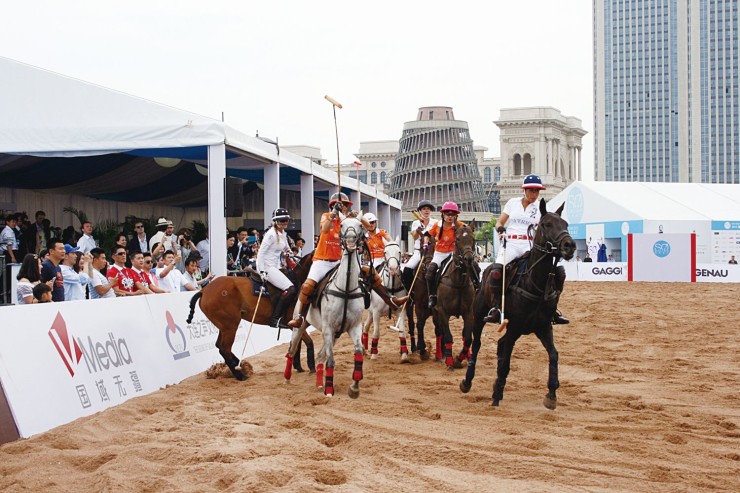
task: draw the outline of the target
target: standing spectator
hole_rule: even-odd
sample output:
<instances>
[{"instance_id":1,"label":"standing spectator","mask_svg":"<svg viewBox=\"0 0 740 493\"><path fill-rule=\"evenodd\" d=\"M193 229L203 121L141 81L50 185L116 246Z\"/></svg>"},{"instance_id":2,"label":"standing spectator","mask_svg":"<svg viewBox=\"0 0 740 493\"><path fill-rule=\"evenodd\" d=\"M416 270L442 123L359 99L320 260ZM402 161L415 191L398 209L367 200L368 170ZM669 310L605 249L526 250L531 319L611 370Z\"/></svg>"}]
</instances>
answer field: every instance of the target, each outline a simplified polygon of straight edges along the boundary
<instances>
[{"instance_id":1,"label":"standing spectator","mask_svg":"<svg viewBox=\"0 0 740 493\"><path fill-rule=\"evenodd\" d=\"M175 249L177 248L176 239L173 234L174 228L173 223L162 216L156 224L157 233L149 239L149 251L154 252L153 245L158 242L163 244L165 250L170 249L173 242Z\"/></svg>"},{"instance_id":2,"label":"standing spectator","mask_svg":"<svg viewBox=\"0 0 740 493\"><path fill-rule=\"evenodd\" d=\"M33 287L40 282L40 262L36 254L25 254L22 264L17 276L17 304L29 304L34 303L33 292Z\"/></svg>"},{"instance_id":3,"label":"standing spectator","mask_svg":"<svg viewBox=\"0 0 740 493\"><path fill-rule=\"evenodd\" d=\"M91 261L87 263L87 273L90 280L90 299L115 298L115 293L114 288L120 277L117 275L109 279L100 272L106 267L107 263L104 249L96 248L90 252L91 256Z\"/></svg>"},{"instance_id":4,"label":"standing spectator","mask_svg":"<svg viewBox=\"0 0 740 493\"><path fill-rule=\"evenodd\" d=\"M190 258L193 253L197 254L198 259L200 259L200 255L195 244L192 241L192 234L190 230L186 228L182 228L178 231L177 238L177 242L180 256L185 259ZM181 272L185 272L185 266L181 263L176 266Z\"/></svg>"},{"instance_id":5,"label":"standing spectator","mask_svg":"<svg viewBox=\"0 0 740 493\"><path fill-rule=\"evenodd\" d=\"M737 265L738 264L737 260L736 260L734 255L732 255L728 263L729 264Z\"/></svg>"},{"instance_id":6,"label":"standing spectator","mask_svg":"<svg viewBox=\"0 0 740 493\"><path fill-rule=\"evenodd\" d=\"M53 280L52 289L52 300L55 302L61 302L65 301L64 281L60 266L65 257L66 253L65 244L60 240L55 238L47 241L48 247L48 258L42 263L41 280L43 284Z\"/></svg>"},{"instance_id":7,"label":"standing spectator","mask_svg":"<svg viewBox=\"0 0 740 493\"><path fill-rule=\"evenodd\" d=\"M86 299L85 290L85 286L89 283L90 279L85 271L85 264L89 259L89 255L85 255L84 259L78 247L73 247L69 244L65 244L65 257L60 268L62 272L64 287L64 297L65 301L74 301Z\"/></svg>"},{"instance_id":8,"label":"standing spectator","mask_svg":"<svg viewBox=\"0 0 740 493\"><path fill-rule=\"evenodd\" d=\"M241 226L237 231L237 241L235 261L240 270L246 267L250 258L252 257L252 246L255 242L254 238L249 238L248 230Z\"/></svg>"},{"instance_id":9,"label":"standing spectator","mask_svg":"<svg viewBox=\"0 0 740 493\"><path fill-rule=\"evenodd\" d=\"M50 223L46 219L45 212L40 210L35 213L35 222L30 225L26 233L25 238L28 253L34 253L38 255L43 255L47 250L47 241L51 238Z\"/></svg>"},{"instance_id":10,"label":"standing spectator","mask_svg":"<svg viewBox=\"0 0 740 493\"><path fill-rule=\"evenodd\" d=\"M144 263L144 256L141 252L137 252L132 255L131 261L132 265L131 270L134 281L134 294L154 294L149 288L148 278L142 274L142 270Z\"/></svg>"},{"instance_id":11,"label":"standing spectator","mask_svg":"<svg viewBox=\"0 0 740 493\"><path fill-rule=\"evenodd\" d=\"M237 251L236 242L236 236L230 233L227 237L227 271L231 272L239 270L239 266L236 260L238 255Z\"/></svg>"},{"instance_id":12,"label":"standing spectator","mask_svg":"<svg viewBox=\"0 0 740 493\"><path fill-rule=\"evenodd\" d=\"M589 252L587 250L585 258L584 257L583 262L593 262L593 259L591 257Z\"/></svg>"},{"instance_id":13,"label":"standing spectator","mask_svg":"<svg viewBox=\"0 0 740 493\"><path fill-rule=\"evenodd\" d=\"M197 291L203 288L201 287L208 282L213 276L212 272L205 277L199 280L198 263L198 259L189 256L185 263L185 272L183 276L186 283L196 287Z\"/></svg>"},{"instance_id":14,"label":"standing spectator","mask_svg":"<svg viewBox=\"0 0 740 493\"><path fill-rule=\"evenodd\" d=\"M128 255L131 256L137 252L141 252L152 251L150 244L151 237L146 234L143 221L136 221L134 224L135 235L127 245Z\"/></svg>"},{"instance_id":15,"label":"standing spectator","mask_svg":"<svg viewBox=\"0 0 740 493\"><path fill-rule=\"evenodd\" d=\"M4 255L5 259L6 265L4 274L0 276L3 280L3 285L0 289L2 295L2 300L8 300L11 293L11 273L12 269L10 264L16 263L18 255L18 245L15 230L17 222L17 215L10 214L5 217L5 227L0 233L0 255Z\"/></svg>"},{"instance_id":16,"label":"standing spectator","mask_svg":"<svg viewBox=\"0 0 740 493\"><path fill-rule=\"evenodd\" d=\"M168 250L163 255L158 262L156 273L159 283L161 289L174 293L182 291L194 291L198 289L195 286L186 282L182 273L178 270L175 267L179 260L172 250Z\"/></svg>"},{"instance_id":17,"label":"standing spectator","mask_svg":"<svg viewBox=\"0 0 740 493\"><path fill-rule=\"evenodd\" d=\"M199 263L202 272L210 272L210 245L208 235L207 231L204 239L197 243L196 247L201 256L201 259Z\"/></svg>"},{"instance_id":18,"label":"standing spectator","mask_svg":"<svg viewBox=\"0 0 740 493\"><path fill-rule=\"evenodd\" d=\"M159 282L154 272L152 272L153 264L153 258L151 252L144 252L141 273L144 282L148 284L148 288L154 293L166 293L169 292L159 286Z\"/></svg>"},{"instance_id":19,"label":"standing spectator","mask_svg":"<svg viewBox=\"0 0 740 493\"><path fill-rule=\"evenodd\" d=\"M130 268L125 267L127 255L126 249L118 245L113 251L112 255L114 264L108 268L106 275L113 285L114 293L119 297L131 296L135 294L135 284L134 275ZM113 284L112 280L113 277L118 277L118 282Z\"/></svg>"},{"instance_id":20,"label":"standing spectator","mask_svg":"<svg viewBox=\"0 0 740 493\"><path fill-rule=\"evenodd\" d=\"M18 252L15 257L20 264L26 253L28 253L26 236L29 229L30 223L28 222L28 218L25 212L16 213L16 224L15 231L18 248Z\"/></svg>"},{"instance_id":21,"label":"standing spectator","mask_svg":"<svg viewBox=\"0 0 740 493\"><path fill-rule=\"evenodd\" d=\"M129 245L128 241L127 236L124 232L119 232L115 237L115 243L114 248L122 247L128 250L128 245ZM131 261L130 263L131 254L128 252L127 257L125 264L127 268L131 268Z\"/></svg>"},{"instance_id":22,"label":"standing spectator","mask_svg":"<svg viewBox=\"0 0 740 493\"><path fill-rule=\"evenodd\" d=\"M92 236L93 230L92 223L88 221L83 222L81 227L82 235L77 242L77 246L82 255L90 252L94 248L96 248L96 242Z\"/></svg>"},{"instance_id":23,"label":"standing spectator","mask_svg":"<svg viewBox=\"0 0 740 493\"><path fill-rule=\"evenodd\" d=\"M299 257L303 257L303 249L305 244L305 240L303 238L299 237L300 238L297 238L295 242L295 246L297 247L297 251L296 255Z\"/></svg>"}]
</instances>

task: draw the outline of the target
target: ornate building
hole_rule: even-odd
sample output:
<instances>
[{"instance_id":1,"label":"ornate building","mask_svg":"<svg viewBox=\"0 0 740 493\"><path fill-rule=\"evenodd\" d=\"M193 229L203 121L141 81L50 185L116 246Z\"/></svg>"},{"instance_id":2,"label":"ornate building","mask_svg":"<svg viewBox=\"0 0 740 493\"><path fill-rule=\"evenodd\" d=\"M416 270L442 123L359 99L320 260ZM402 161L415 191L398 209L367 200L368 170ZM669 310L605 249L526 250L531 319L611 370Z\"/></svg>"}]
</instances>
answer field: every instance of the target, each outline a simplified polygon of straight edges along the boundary
<instances>
[{"instance_id":1,"label":"ornate building","mask_svg":"<svg viewBox=\"0 0 740 493\"><path fill-rule=\"evenodd\" d=\"M550 199L574 181L581 179L581 160L582 138L587 132L581 128L581 119L562 115L559 110L551 107L520 108L502 109L499 120L494 122L500 128L500 174L501 178L498 187L502 207L510 198L521 196L521 184L524 176L531 174L539 175L547 189L542 195L545 199Z\"/></svg>"},{"instance_id":2,"label":"ornate building","mask_svg":"<svg viewBox=\"0 0 740 493\"><path fill-rule=\"evenodd\" d=\"M353 178L358 175L361 181L377 188L387 194L389 193L390 175L395 167L395 162L399 146L398 140L385 140L381 141L361 141L359 150L355 155L358 159L358 163L353 170L347 174Z\"/></svg>"},{"instance_id":3,"label":"ornate building","mask_svg":"<svg viewBox=\"0 0 740 493\"><path fill-rule=\"evenodd\" d=\"M395 161L395 169L390 178L390 196L403 201L403 210L408 211L415 209L419 200L429 199L439 207L446 201L455 201L463 212L461 220L477 219L487 221L490 215L485 194L478 169L478 165L469 131L467 122L455 120L452 108L440 106L420 107L416 121L405 122ZM411 219L410 215L404 214L404 220Z\"/></svg>"}]
</instances>

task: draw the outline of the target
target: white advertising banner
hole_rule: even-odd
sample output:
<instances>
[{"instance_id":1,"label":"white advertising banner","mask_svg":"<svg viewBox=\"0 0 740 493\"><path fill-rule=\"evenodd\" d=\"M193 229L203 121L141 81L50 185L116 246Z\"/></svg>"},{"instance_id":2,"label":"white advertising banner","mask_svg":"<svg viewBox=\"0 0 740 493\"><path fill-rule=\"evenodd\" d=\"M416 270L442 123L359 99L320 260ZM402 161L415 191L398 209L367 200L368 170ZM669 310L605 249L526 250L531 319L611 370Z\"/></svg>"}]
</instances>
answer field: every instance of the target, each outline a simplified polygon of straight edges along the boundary
<instances>
[{"instance_id":1,"label":"white advertising banner","mask_svg":"<svg viewBox=\"0 0 740 493\"><path fill-rule=\"evenodd\" d=\"M628 234L628 280L633 281L696 282L696 234Z\"/></svg>"},{"instance_id":2,"label":"white advertising banner","mask_svg":"<svg viewBox=\"0 0 740 493\"><path fill-rule=\"evenodd\" d=\"M627 264L618 262L608 262L586 263L582 262L578 264L578 278L582 281L627 281Z\"/></svg>"},{"instance_id":3,"label":"white advertising banner","mask_svg":"<svg viewBox=\"0 0 740 493\"><path fill-rule=\"evenodd\" d=\"M734 264L697 264L696 269L696 282L710 282L735 283L740 282L740 265Z\"/></svg>"},{"instance_id":4,"label":"white advertising banner","mask_svg":"<svg viewBox=\"0 0 740 493\"><path fill-rule=\"evenodd\" d=\"M137 297L1 307L2 323L0 327L0 379L21 437L27 437L119 404L129 399L155 391L168 384L177 383L223 360L215 347L218 330L197 308L192 324L186 323L192 293L177 293ZM240 359L277 345L277 329L256 325L252 328L246 351L242 353L249 323L242 321L232 352ZM288 342L290 332L283 329L280 342Z\"/></svg>"}]
</instances>

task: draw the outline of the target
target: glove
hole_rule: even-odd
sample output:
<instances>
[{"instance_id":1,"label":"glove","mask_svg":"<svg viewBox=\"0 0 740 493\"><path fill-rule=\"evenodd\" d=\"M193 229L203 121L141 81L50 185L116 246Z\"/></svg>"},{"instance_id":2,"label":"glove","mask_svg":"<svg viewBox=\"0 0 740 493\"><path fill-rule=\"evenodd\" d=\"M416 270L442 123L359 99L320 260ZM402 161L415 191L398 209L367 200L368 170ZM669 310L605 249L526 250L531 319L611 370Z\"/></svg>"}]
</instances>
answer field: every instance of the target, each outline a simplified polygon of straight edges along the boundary
<instances>
[{"instance_id":1,"label":"glove","mask_svg":"<svg viewBox=\"0 0 740 493\"><path fill-rule=\"evenodd\" d=\"M341 212L342 208L342 206L340 202L336 202L334 206L334 210L338 213Z\"/></svg>"},{"instance_id":2,"label":"glove","mask_svg":"<svg viewBox=\"0 0 740 493\"><path fill-rule=\"evenodd\" d=\"M498 226L497 225L496 230L499 234L503 234L506 230L507 229L503 226Z\"/></svg>"}]
</instances>

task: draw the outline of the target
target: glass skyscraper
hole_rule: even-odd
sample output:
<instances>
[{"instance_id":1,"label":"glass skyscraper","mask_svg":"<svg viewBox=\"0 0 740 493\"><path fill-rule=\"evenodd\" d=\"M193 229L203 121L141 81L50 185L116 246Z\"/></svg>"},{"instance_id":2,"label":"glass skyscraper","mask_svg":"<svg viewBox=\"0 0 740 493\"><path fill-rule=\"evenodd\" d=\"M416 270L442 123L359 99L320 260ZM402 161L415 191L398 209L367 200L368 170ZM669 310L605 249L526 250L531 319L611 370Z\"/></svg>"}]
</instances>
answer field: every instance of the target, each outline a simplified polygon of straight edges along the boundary
<instances>
[{"instance_id":1,"label":"glass skyscraper","mask_svg":"<svg viewBox=\"0 0 740 493\"><path fill-rule=\"evenodd\" d=\"M740 183L740 138L738 58L738 0L593 0L594 68L595 180L604 181L690 182L701 183Z\"/></svg>"}]
</instances>

